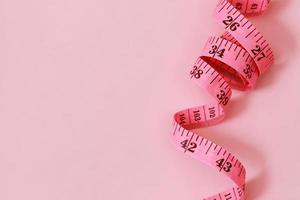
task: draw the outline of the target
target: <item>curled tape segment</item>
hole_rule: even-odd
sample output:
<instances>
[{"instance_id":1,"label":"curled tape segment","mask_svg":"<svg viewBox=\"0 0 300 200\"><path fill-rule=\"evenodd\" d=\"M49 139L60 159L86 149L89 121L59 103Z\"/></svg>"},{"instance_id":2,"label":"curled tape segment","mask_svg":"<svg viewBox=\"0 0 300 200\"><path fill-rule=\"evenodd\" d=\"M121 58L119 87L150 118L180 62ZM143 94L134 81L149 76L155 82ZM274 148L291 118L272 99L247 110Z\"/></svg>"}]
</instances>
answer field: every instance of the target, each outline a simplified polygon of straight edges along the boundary
<instances>
[{"instance_id":1,"label":"curled tape segment","mask_svg":"<svg viewBox=\"0 0 300 200\"><path fill-rule=\"evenodd\" d=\"M269 0L220 0L214 12L215 20L226 29L224 34L219 37L210 37L207 42L200 56L190 72L191 79L195 81L198 85L209 93L216 101L208 105L191 108L178 112L174 116L174 125L171 137L175 145L179 150L208 165L229 177L235 184L231 189L204 199L206 200L241 200L245 199L245 183L246 172L245 168L237 158L221 146L193 132L196 129L216 124L224 120L226 108L230 100L232 92L232 88L244 91L252 89L254 87L258 77L268 70L274 61L272 49L264 37L246 17L260 14L266 10L270 2Z\"/></svg>"}]
</instances>

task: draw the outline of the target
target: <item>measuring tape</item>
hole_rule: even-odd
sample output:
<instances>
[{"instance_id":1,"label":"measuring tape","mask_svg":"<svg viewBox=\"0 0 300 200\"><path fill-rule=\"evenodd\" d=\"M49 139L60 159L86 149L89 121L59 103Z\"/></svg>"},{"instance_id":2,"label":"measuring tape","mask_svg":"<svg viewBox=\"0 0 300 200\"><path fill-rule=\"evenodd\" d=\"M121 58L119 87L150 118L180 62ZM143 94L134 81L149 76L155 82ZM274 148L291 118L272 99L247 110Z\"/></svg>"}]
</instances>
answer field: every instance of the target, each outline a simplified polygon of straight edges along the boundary
<instances>
[{"instance_id":1,"label":"measuring tape","mask_svg":"<svg viewBox=\"0 0 300 200\"><path fill-rule=\"evenodd\" d=\"M241 200L245 199L245 182L246 172L245 168L239 160L232 154L221 146L193 132L192 130L217 124L224 119L226 109L232 94L232 88L244 91L249 90L253 88L259 76L268 70L274 61L272 49L264 37L246 17L260 14L266 10L271 0L220 0L215 10L214 15L217 22L224 27L225 33L218 37L210 37L207 42L200 56L190 72L191 79L195 81L199 86L207 91L216 101L210 104L187 109L176 113L174 116L174 126L171 135L172 140L177 148L181 151L204 163L226 175L236 184L233 187L225 191L204 199L207 200Z\"/></svg>"}]
</instances>

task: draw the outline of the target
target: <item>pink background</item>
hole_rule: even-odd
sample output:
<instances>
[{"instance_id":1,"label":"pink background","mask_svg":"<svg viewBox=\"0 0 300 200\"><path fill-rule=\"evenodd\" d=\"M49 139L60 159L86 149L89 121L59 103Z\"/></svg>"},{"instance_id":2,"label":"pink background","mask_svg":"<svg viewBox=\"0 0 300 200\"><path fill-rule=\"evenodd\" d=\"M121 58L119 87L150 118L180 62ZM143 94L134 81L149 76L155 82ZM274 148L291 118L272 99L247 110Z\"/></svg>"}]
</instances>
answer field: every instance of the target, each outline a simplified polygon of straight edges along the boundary
<instances>
[{"instance_id":1,"label":"pink background","mask_svg":"<svg viewBox=\"0 0 300 200\"><path fill-rule=\"evenodd\" d=\"M217 1L191 0L187 1L179 0L125 0L111 1L105 0L0 0L0 196L0 200L116 200L120 199L137 200L169 199L176 200L195 200L228 188L232 185L229 180L208 167L176 151L169 140L172 114L181 109L202 104L208 97L189 80L188 73L208 37L212 34L219 34L222 30L211 17ZM299 0L274 0L271 7L264 16L252 20L263 33L273 46L277 59L272 69L260 79L255 90L250 93L235 92L227 120L220 125L203 130L203 134L232 151L246 165L248 176L248 199L300 199L300 158L298 154L300 146L299 94L300 54Z\"/></svg>"}]
</instances>

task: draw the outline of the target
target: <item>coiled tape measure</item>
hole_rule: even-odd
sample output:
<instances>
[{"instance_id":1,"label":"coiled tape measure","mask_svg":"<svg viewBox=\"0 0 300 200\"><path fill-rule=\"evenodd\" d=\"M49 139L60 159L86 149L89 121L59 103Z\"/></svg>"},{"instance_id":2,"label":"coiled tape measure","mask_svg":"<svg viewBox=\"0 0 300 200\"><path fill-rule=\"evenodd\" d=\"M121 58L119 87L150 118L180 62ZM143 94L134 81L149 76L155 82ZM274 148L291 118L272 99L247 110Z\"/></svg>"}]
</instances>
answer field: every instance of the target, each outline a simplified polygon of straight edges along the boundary
<instances>
[{"instance_id":1,"label":"coiled tape measure","mask_svg":"<svg viewBox=\"0 0 300 200\"><path fill-rule=\"evenodd\" d=\"M264 37L245 16L259 15L266 10L271 0L220 0L214 12L214 15L217 22L224 27L225 33L218 37L210 37L207 42L201 54L190 72L191 79L202 88L206 90L216 101L208 105L191 108L178 112L174 116L174 126L171 135L172 140L177 148L181 151L204 163L226 175L236 184L228 190L204 199L207 200L245 200L245 183L246 172L245 168L237 158L221 146L193 132L196 129L217 124L224 119L226 109L231 97L232 92L232 88L244 91L249 90L253 88L259 76L266 72L274 62L274 58L272 50L269 44Z\"/></svg>"}]
</instances>

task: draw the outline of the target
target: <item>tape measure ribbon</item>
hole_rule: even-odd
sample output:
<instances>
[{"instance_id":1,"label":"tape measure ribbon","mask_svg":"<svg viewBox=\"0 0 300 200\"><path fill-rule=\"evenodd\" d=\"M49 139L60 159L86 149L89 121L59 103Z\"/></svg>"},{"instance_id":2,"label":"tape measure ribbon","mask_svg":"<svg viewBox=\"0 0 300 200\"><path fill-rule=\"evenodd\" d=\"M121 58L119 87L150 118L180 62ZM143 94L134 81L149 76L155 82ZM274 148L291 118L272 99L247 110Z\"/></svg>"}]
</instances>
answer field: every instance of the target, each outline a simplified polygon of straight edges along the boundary
<instances>
[{"instance_id":1,"label":"tape measure ribbon","mask_svg":"<svg viewBox=\"0 0 300 200\"><path fill-rule=\"evenodd\" d=\"M266 10L270 2L269 0L221 0L216 7L214 14L216 21L224 27L225 31L223 35L219 37L210 37L206 43L202 52L190 72L191 79L198 85L209 93L216 101L210 104L200 106L183 110L175 114L171 138L177 148L181 151L219 171L229 177L235 184L231 189L204 199L207 200L228 200L232 199L241 200L245 199L245 184L246 172L245 168L237 158L221 146L193 132L194 129L210 126L219 123L224 119L226 108L230 100L232 93L232 88L244 91L253 88L259 76L268 70L274 61L274 57L271 47L264 37L245 16L257 15Z\"/></svg>"}]
</instances>

